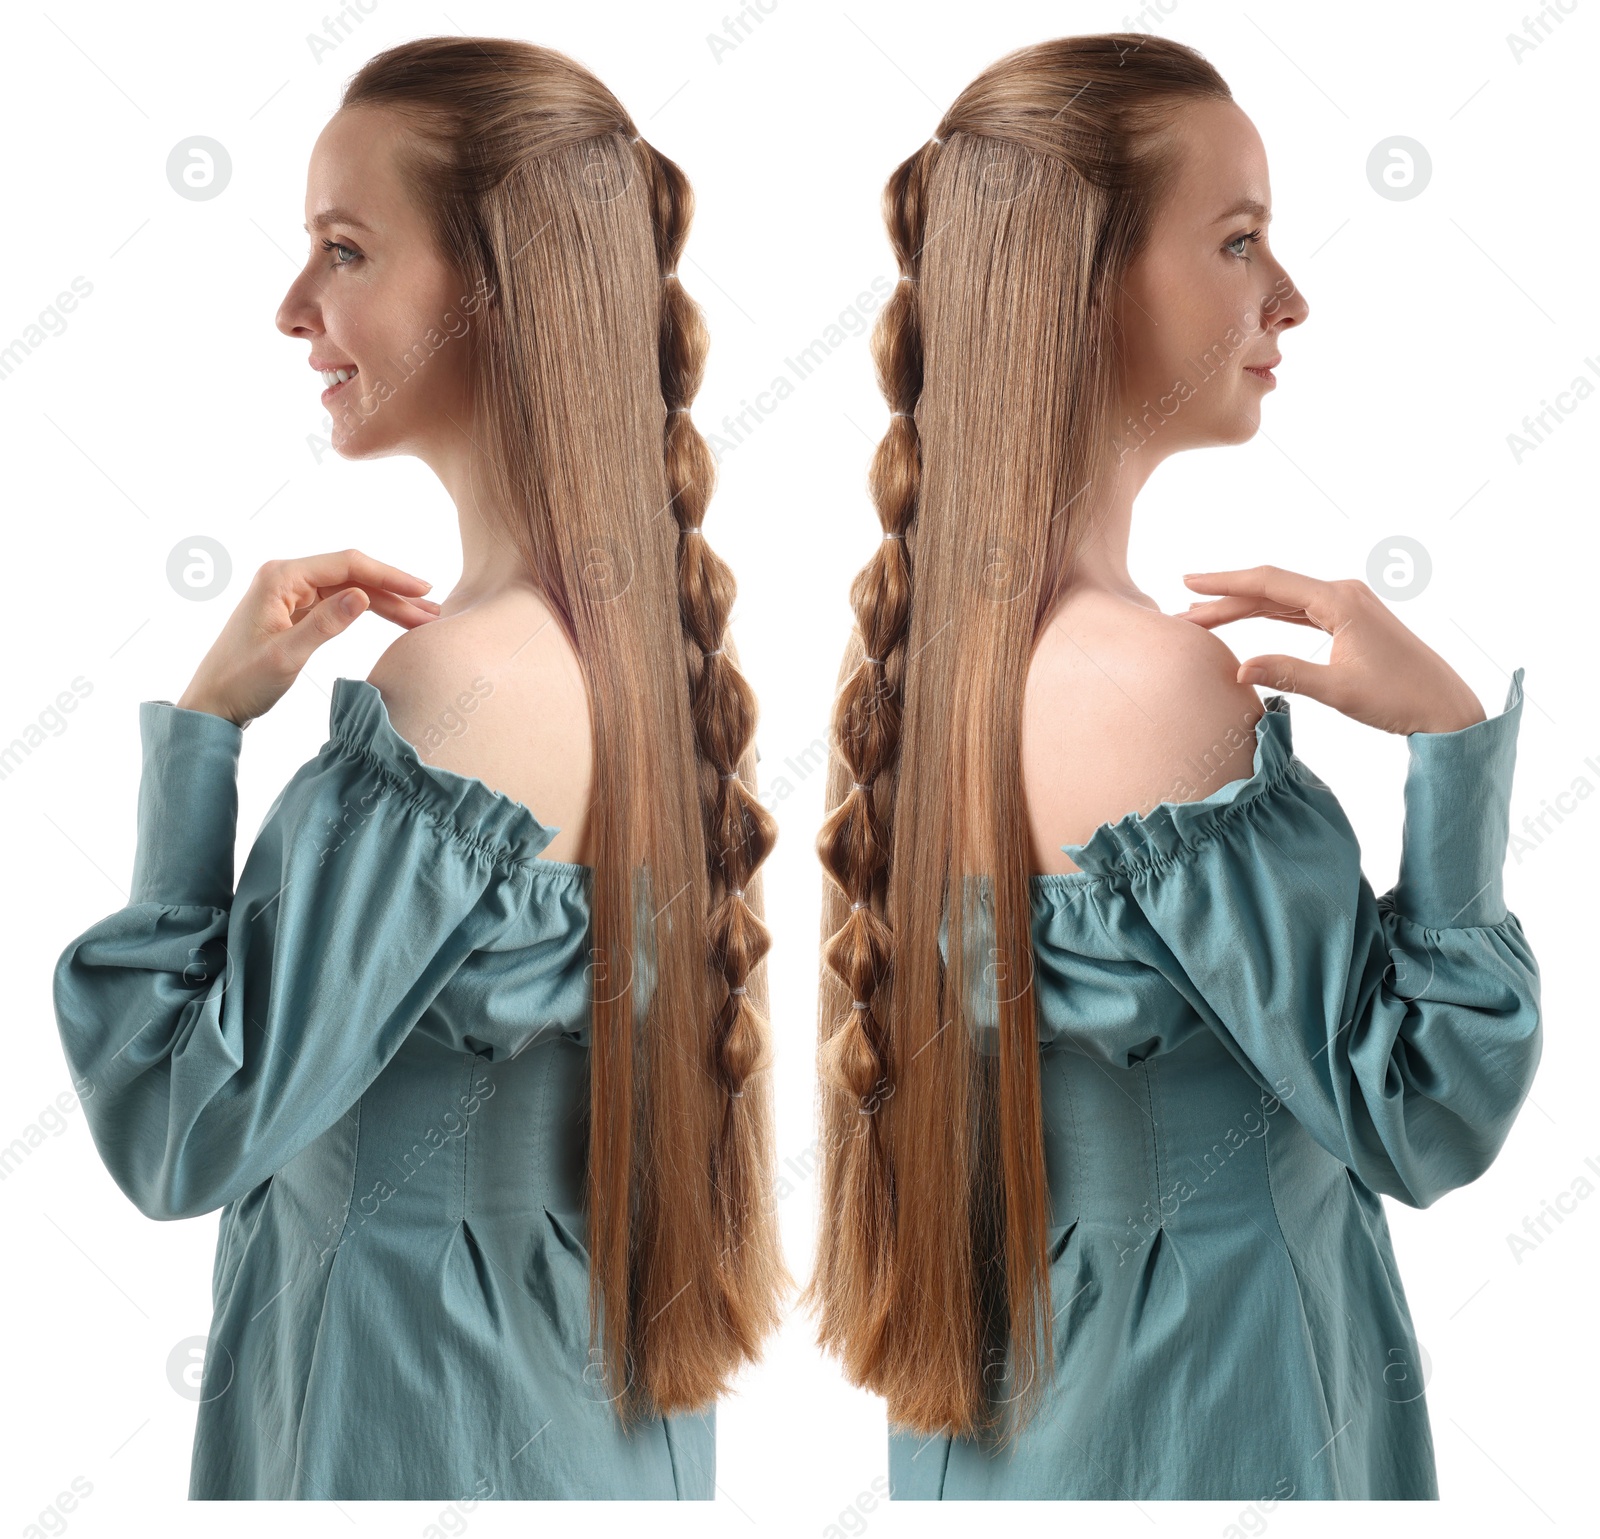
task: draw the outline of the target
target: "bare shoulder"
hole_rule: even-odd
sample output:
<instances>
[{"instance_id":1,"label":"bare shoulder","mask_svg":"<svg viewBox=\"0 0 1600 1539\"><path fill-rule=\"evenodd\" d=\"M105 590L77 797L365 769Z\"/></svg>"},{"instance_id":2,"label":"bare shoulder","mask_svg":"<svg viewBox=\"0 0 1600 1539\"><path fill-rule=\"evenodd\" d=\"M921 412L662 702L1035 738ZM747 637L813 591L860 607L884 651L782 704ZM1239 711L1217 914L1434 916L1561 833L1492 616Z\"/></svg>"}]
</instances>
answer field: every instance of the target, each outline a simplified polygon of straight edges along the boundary
<instances>
[{"instance_id":1,"label":"bare shoulder","mask_svg":"<svg viewBox=\"0 0 1600 1539\"><path fill-rule=\"evenodd\" d=\"M1042 634L1030 666L1023 711L1022 764L1036 872L1068 872L1077 869L1058 847L1085 842L1100 825L1133 812L1146 813L1161 802L1194 801L1254 772L1255 724L1263 709L1253 686L1236 683L1238 660L1225 640L1191 622L1100 593L1065 603Z\"/></svg>"},{"instance_id":2,"label":"bare shoulder","mask_svg":"<svg viewBox=\"0 0 1600 1539\"><path fill-rule=\"evenodd\" d=\"M477 779L528 808L539 821L561 831L542 853L547 859L584 861L587 849L588 806L592 795L592 745L588 694L581 666L560 623L536 594L520 589L501 594L470 609L401 633L378 660L367 678L382 694L392 724L427 763Z\"/></svg>"}]
</instances>

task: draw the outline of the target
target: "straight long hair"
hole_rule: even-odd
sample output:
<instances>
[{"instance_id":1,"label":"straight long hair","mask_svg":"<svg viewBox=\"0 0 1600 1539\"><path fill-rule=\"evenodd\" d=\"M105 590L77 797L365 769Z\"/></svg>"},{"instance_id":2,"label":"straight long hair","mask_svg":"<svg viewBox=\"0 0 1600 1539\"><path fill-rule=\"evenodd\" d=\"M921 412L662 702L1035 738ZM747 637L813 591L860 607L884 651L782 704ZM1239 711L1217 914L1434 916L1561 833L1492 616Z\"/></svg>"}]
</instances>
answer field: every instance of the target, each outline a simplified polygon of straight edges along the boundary
<instances>
[{"instance_id":1,"label":"straight long hair","mask_svg":"<svg viewBox=\"0 0 1600 1539\"><path fill-rule=\"evenodd\" d=\"M375 56L346 84L341 109L386 108L400 114L406 179L473 302L473 424L482 503L566 630L587 682L594 745L591 1076L586 1199L590 1260L591 1347L621 1421L702 1408L717 1399L779 1321L779 1294L791 1286L776 1227L761 865L775 841L775 820L755 797L755 697L739 668L727 624L736 584L700 529L714 481L714 459L688 414L705 366L707 329L676 273L694 203L682 170L642 138L617 98L588 71L560 53L522 41L452 36L411 41Z\"/></svg>"},{"instance_id":2,"label":"straight long hair","mask_svg":"<svg viewBox=\"0 0 1600 1539\"><path fill-rule=\"evenodd\" d=\"M1174 113L1197 98L1232 98L1220 75L1195 51L1157 36L1119 33L1058 39L1011 52L964 88L929 140L893 171L882 204L901 279L872 333L879 381L893 413L868 478L885 536L850 590L857 624L840 673L820 856L826 872L819 1020L821 1219L815 1270L800 1300L819 1315L819 1344L838 1356L850 1381L886 1396L890 1424L918 1433L1013 1439L1037 1410L1054 1365L1046 1236L1049 1219L1033 984L1029 841L1020 763L1021 710L1029 661L1089 530L1074 504L1108 462L1120 365L1115 299L1175 171Z\"/></svg>"}]
</instances>

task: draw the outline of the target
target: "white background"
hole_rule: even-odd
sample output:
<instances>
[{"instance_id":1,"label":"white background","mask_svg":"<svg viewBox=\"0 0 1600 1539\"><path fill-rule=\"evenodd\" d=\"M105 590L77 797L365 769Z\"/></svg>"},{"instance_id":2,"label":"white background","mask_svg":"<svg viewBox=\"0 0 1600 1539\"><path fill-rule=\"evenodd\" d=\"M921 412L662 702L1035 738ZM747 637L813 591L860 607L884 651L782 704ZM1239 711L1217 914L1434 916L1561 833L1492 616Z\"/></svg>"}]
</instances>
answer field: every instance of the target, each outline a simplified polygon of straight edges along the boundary
<instances>
[{"instance_id":1,"label":"white background","mask_svg":"<svg viewBox=\"0 0 1600 1539\"><path fill-rule=\"evenodd\" d=\"M789 397L723 450L706 532L739 576L735 636L761 701L761 783L782 824L766 876L789 1259L803 1278L813 1249L812 1086L822 773L836 666L851 625L847 584L881 538L864 477L887 411L875 385L858 295L897 274L878 211L882 184L974 74L1012 47L1072 32L1154 29L1202 49L1262 132L1271 165L1274 248L1310 299L1251 444L1170 459L1137 504L1130 566L1166 610L1188 603L1180 573L1268 562L1325 577L1360 576L1392 536L1420 541L1434 564L1428 589L1396 609L1498 712L1512 668L1528 670L1506 889L1544 968L1546 1041L1540 1076L1503 1153L1487 1175L1423 1212L1387 1205L1423 1351L1443 1504L1396 1509L1156 1503L976 1516L1024 1532L1272 1532L1573 1530L1593 1521L1594 1264L1600 1191L1592 978L1600 745L1593 686L1594 445L1600 402L1568 396L1571 414L1519 464L1507 436L1581 374L1600 384L1600 332L1594 300L1597 0L1546 13L1553 35L1517 56L1528 4L1414 5L1020 4L962 8L769 0L728 37L733 1L556 6L377 2L319 62L308 41L333 16L328 6L53 5L8 11L2 129L8 153L0 347L21 336L77 277L93 292L0 381L13 612L0 691L0 744L24 733L80 675L93 692L0 782L8 875L5 972L16 988L0 1095L0 1144L24 1138L70 1084L51 1013L50 970L71 937L124 902L133 859L139 700L177 697L260 561L353 545L450 588L460 558L453 510L430 472L410 458L351 464L311 447L323 427L317 383L272 318L302 256L306 159L345 79L382 46L436 32L519 35L566 51L598 73L693 182L699 207L681 273L707 314L714 345L694 418L708 437L835 324L856 328ZM208 1328L215 1218L150 1223L116 1191L73 1109L0 1180L5 1266L7 1532L200 1533L207 1511L184 1504L195 1405L168 1385L168 1354ZM798 1314L720 1410L716 1507L557 1506L531 1520L564 1531L893 1532L911 1523L965 1533L974 1516L883 1504L883 1404L845 1384ZM1309 701L1294 704L1295 747L1344 800L1379 893L1395 879L1405 747ZM332 679L363 676L395 632L373 615L320 653L287 698L248 732L241 772L241 854L282 782L323 743ZM340 1504L295 1513L301 1532L425 1534L444 1504ZM233 181L214 201L184 201L166 183L168 151L197 133L227 146ZM228 549L236 580L210 603L186 601L166 580L168 553L198 533ZM1368 153L1392 134L1424 144L1433 178L1421 197L1391 202L1367 182ZM1312 632L1256 621L1221 632L1236 652L1318 650ZM1563 1193L1572 1211L1520 1262L1507 1237ZM476 1534L527 1532L529 1515L489 1503L453 1522ZM245 1505L225 1519L239 1533L274 1532L272 1511ZM68 1514L48 1511L75 1478L91 1489Z\"/></svg>"}]
</instances>

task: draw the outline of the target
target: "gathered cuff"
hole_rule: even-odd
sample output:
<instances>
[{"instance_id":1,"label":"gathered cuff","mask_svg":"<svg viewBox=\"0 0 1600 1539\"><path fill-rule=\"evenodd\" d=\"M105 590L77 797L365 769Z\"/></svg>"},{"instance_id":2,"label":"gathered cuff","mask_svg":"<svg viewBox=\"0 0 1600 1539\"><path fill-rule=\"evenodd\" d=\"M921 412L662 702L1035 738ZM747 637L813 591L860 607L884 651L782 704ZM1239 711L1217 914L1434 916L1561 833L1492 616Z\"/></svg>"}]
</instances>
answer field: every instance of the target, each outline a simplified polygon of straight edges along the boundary
<instances>
[{"instance_id":1,"label":"gathered cuff","mask_svg":"<svg viewBox=\"0 0 1600 1539\"><path fill-rule=\"evenodd\" d=\"M1496 925L1507 917L1503 891L1503 869L1509 834L1510 798L1523 701L1523 667L1513 672L1502 712L1474 725L1448 733L1412 733L1407 736L1409 760L1405 789L1405 818L1399 876L1391 897L1394 910L1418 925L1436 929Z\"/></svg>"},{"instance_id":2,"label":"gathered cuff","mask_svg":"<svg viewBox=\"0 0 1600 1539\"><path fill-rule=\"evenodd\" d=\"M243 728L221 716L180 707L165 699L140 702L142 766L138 805L138 829L131 902L229 907L234 891L234 852L238 813L237 776Z\"/></svg>"}]
</instances>

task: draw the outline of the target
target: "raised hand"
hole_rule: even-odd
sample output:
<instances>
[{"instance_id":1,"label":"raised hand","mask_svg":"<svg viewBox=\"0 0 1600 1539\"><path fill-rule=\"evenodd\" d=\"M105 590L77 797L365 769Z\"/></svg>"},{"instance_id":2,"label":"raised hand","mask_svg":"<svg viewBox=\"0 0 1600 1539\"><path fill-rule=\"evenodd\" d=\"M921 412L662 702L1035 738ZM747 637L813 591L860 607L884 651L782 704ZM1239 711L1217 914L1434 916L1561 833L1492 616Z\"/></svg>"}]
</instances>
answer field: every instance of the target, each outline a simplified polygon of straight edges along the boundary
<instances>
[{"instance_id":1,"label":"raised hand","mask_svg":"<svg viewBox=\"0 0 1600 1539\"><path fill-rule=\"evenodd\" d=\"M1225 596L1196 603L1180 616L1208 629L1252 617L1268 617L1319 629L1333 637L1328 663L1314 663L1287 655L1267 654L1252 657L1241 663L1238 680L1313 698L1365 724L1396 734L1453 732L1485 720L1485 713L1474 694L1446 661L1406 628L1365 582L1355 579L1325 581L1265 564L1252 569L1188 574L1184 582L1197 591Z\"/></svg>"},{"instance_id":2,"label":"raised hand","mask_svg":"<svg viewBox=\"0 0 1600 1539\"><path fill-rule=\"evenodd\" d=\"M176 705L221 716L242 727L268 710L287 691L315 649L344 630L368 607L407 630L439 618L440 605L421 597L432 584L352 549L339 552L268 562L261 567Z\"/></svg>"}]
</instances>

